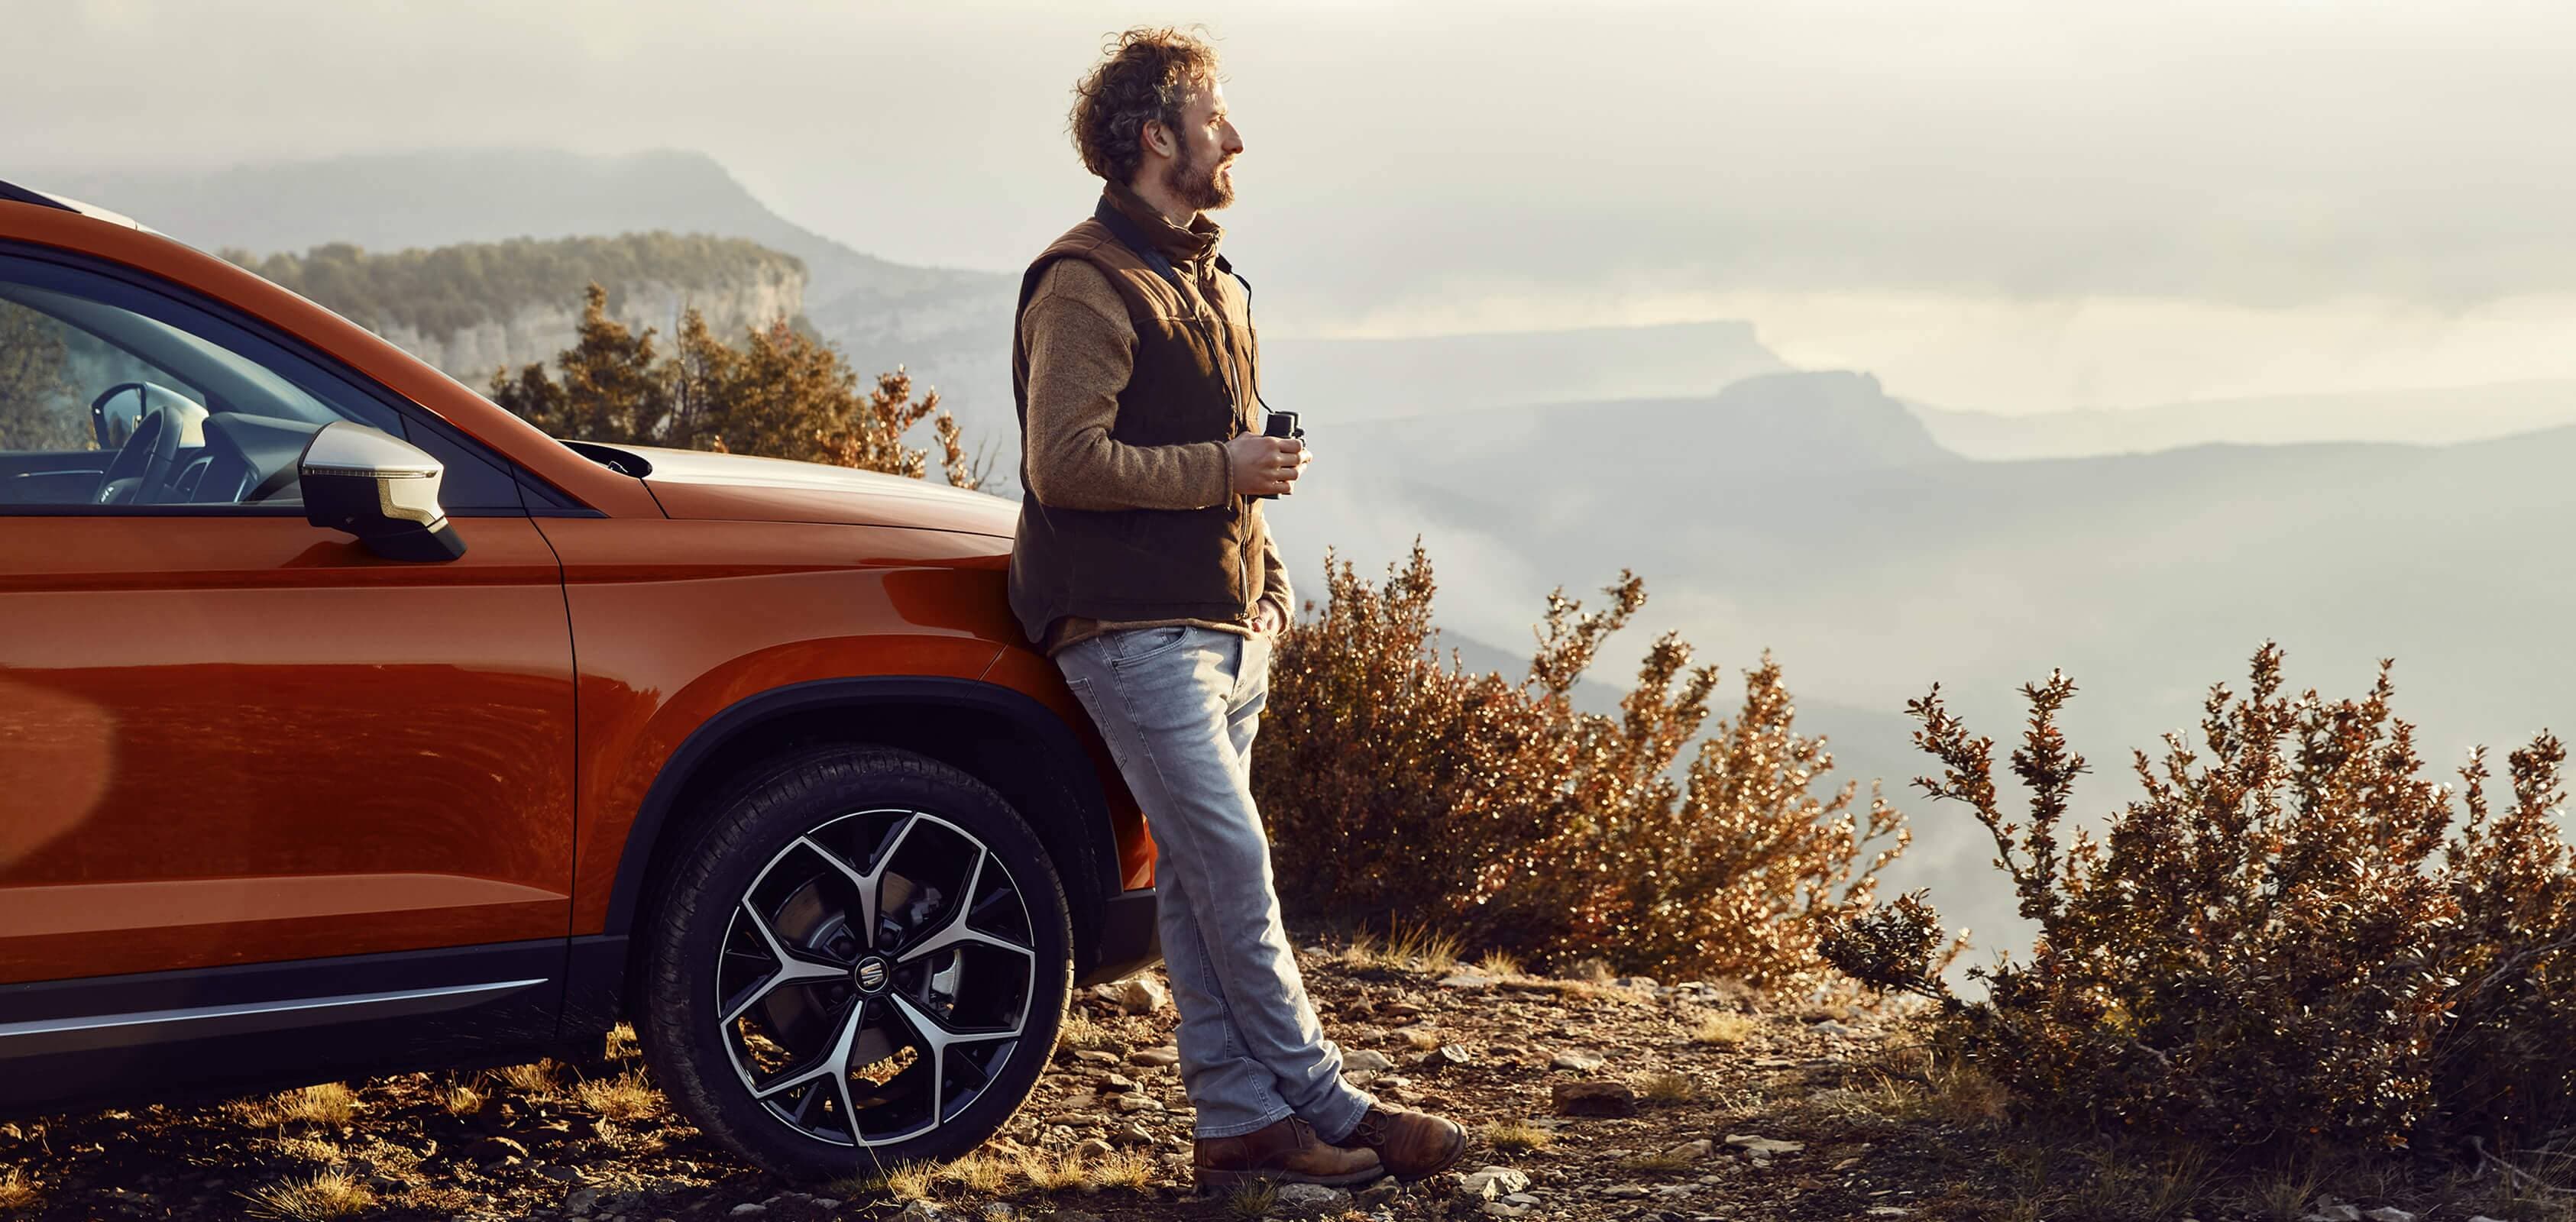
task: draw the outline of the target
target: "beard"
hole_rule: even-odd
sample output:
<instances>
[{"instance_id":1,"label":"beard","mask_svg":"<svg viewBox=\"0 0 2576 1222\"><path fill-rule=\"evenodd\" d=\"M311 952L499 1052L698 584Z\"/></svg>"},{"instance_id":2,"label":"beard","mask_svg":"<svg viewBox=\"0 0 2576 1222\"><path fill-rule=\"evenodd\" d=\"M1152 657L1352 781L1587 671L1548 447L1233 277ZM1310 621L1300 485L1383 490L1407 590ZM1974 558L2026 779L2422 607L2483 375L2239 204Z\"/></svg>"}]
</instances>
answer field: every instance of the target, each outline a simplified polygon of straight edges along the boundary
<instances>
[{"instance_id":1,"label":"beard","mask_svg":"<svg viewBox=\"0 0 2576 1222\"><path fill-rule=\"evenodd\" d=\"M1227 162L1222 158L1204 163L1193 161L1185 145L1179 157L1165 171L1165 185L1181 202L1194 209L1202 211L1221 209L1234 202L1235 195L1227 171Z\"/></svg>"}]
</instances>

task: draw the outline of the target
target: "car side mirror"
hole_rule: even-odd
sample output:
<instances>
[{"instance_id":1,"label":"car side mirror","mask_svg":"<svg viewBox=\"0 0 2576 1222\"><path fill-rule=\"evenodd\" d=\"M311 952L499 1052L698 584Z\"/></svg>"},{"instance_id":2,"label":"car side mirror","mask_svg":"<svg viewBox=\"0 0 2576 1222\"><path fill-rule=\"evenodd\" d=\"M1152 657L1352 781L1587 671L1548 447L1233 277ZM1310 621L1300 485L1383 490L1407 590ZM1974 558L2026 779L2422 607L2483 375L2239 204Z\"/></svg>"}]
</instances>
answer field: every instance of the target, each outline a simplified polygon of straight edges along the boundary
<instances>
[{"instance_id":1,"label":"car side mirror","mask_svg":"<svg viewBox=\"0 0 2576 1222\"><path fill-rule=\"evenodd\" d=\"M461 558L466 549L437 500L444 466L428 453L386 432L342 420L322 427L298 459L300 490L307 518L312 524L353 534L376 554L394 560L440 562Z\"/></svg>"}]
</instances>

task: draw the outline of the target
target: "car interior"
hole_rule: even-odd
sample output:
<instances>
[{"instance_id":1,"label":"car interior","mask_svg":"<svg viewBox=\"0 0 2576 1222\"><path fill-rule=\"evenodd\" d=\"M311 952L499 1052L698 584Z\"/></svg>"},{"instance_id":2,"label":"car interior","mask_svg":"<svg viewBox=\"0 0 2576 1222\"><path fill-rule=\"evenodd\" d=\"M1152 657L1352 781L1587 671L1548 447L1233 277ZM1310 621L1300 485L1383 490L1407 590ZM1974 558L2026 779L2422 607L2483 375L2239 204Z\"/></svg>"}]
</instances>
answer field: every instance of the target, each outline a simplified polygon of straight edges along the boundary
<instances>
[{"instance_id":1,"label":"car interior","mask_svg":"<svg viewBox=\"0 0 2576 1222\"><path fill-rule=\"evenodd\" d=\"M0 282L0 300L24 313L14 330L27 343L61 351L52 402L18 403L15 418L48 421L56 427L38 434L48 448L19 448L19 438L0 438L0 483L0 503L103 506L212 505L298 506L297 459L319 428L345 417L269 369L165 323L115 306L31 285Z\"/></svg>"}]
</instances>

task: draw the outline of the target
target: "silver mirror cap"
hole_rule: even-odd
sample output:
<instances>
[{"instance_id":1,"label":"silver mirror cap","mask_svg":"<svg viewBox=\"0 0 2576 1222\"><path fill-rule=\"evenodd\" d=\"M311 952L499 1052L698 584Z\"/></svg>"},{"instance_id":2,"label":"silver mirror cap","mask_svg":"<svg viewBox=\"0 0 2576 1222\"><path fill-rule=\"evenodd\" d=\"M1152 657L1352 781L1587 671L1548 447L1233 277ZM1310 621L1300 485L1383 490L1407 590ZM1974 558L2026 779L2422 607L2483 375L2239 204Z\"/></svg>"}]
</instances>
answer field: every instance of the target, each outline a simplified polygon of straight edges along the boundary
<instances>
[{"instance_id":1,"label":"silver mirror cap","mask_svg":"<svg viewBox=\"0 0 2576 1222\"><path fill-rule=\"evenodd\" d=\"M382 431L346 420L325 425L309 444L300 461L302 476L335 475L377 479L435 479L443 474L443 466L435 458L407 442Z\"/></svg>"}]
</instances>

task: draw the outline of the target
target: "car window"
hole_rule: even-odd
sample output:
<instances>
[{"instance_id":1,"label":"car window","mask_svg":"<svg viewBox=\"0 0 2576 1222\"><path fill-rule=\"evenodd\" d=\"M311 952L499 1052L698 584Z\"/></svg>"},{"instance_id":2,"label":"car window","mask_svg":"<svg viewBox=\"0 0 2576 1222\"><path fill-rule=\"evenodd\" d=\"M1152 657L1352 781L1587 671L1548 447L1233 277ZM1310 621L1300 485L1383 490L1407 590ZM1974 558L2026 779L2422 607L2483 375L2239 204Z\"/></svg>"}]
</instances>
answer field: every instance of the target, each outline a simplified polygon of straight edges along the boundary
<instances>
[{"instance_id":1,"label":"car window","mask_svg":"<svg viewBox=\"0 0 2576 1222\"><path fill-rule=\"evenodd\" d=\"M447 464L440 500L450 513L522 511L516 483L506 468L437 427L414 422L345 375L191 302L116 278L42 260L0 256L0 512L301 512L295 465L313 434L332 421L350 420L411 440Z\"/></svg>"}]
</instances>

